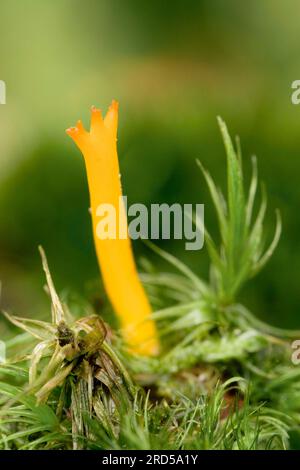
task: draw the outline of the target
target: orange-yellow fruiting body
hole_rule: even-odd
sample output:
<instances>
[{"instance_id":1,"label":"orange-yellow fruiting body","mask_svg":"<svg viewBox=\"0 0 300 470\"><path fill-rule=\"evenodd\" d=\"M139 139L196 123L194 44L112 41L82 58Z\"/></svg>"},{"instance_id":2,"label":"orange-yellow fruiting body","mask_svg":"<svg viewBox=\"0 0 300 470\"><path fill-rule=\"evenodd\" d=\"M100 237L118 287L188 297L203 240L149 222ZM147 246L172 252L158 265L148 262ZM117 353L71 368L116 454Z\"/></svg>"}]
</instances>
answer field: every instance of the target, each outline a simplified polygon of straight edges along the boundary
<instances>
[{"instance_id":1,"label":"orange-yellow fruiting body","mask_svg":"<svg viewBox=\"0 0 300 470\"><path fill-rule=\"evenodd\" d=\"M124 204L118 204L122 195L117 148L118 103L114 100L103 120L100 109L92 107L91 112L91 124L89 132L84 129L82 123L78 120L76 127L67 129L67 133L75 142L84 156L88 180L94 240L97 255L106 291L115 311L119 318L125 339L131 351L139 354L148 355L158 354L159 344L155 324L149 317L151 313L151 308L137 272L128 232ZM116 220L122 220L125 225L127 237L119 238L118 231L115 239L101 239L97 236L96 229L98 221L96 211L100 204L109 204L115 207L116 215Z\"/></svg>"}]
</instances>

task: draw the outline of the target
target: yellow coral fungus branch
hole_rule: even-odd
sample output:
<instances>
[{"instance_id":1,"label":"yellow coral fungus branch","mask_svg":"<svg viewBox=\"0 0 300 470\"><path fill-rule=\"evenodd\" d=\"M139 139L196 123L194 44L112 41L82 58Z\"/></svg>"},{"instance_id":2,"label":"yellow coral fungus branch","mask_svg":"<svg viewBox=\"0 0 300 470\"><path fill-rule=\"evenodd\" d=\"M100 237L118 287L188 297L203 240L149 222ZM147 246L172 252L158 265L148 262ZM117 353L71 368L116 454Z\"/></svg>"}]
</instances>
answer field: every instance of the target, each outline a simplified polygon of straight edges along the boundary
<instances>
[{"instance_id":1,"label":"yellow coral fungus branch","mask_svg":"<svg viewBox=\"0 0 300 470\"><path fill-rule=\"evenodd\" d=\"M159 346L155 324L150 318L151 308L148 300L138 275L129 238L124 204L121 199L122 195L117 148L118 103L114 100L103 120L100 109L92 107L90 131L86 131L80 120L75 127L69 128L66 132L75 142L83 154L86 167L90 197L93 232L96 251L106 291L121 324L123 335L131 351L139 354L148 355L157 354ZM125 237L119 237L120 230L116 232L116 237L112 238L98 237L97 232L97 225L99 221L97 214L97 208L104 203L114 207L117 221L121 221L124 230L125 226Z\"/></svg>"}]
</instances>

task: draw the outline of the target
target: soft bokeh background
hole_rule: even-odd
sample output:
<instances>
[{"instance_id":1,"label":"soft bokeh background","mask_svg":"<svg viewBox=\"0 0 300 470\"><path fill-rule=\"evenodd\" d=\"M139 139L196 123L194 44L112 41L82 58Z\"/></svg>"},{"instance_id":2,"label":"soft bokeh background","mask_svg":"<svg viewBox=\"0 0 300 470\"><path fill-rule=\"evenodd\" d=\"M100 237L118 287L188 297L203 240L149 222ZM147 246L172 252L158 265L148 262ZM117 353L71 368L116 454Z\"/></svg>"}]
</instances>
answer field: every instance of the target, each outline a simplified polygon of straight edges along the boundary
<instances>
[{"instance_id":1,"label":"soft bokeh background","mask_svg":"<svg viewBox=\"0 0 300 470\"><path fill-rule=\"evenodd\" d=\"M131 202L205 202L206 222L212 232L215 222L211 203L202 177L195 164L195 158L199 157L221 185L225 184L225 155L216 122L218 113L225 119L232 133L241 136L247 180L250 174L250 156L254 153L258 156L259 174L267 185L269 200L268 230L270 235L274 225L274 209L279 206L283 220L283 235L278 249L266 269L245 288L241 298L258 316L280 326L299 327L300 219L299 215L300 131L300 106L291 105L291 82L300 78L299 30L300 6L299 0L253 0L247 3L236 0L175 0L171 2L127 0L51 0L35 1L2 0L0 10L0 78L7 84L7 104L0 107L0 277L2 284L1 306L21 315L42 315L48 311L48 301L42 289L44 281L37 246L43 244L58 289L88 298L98 282L98 270L93 249L88 211L88 194L82 157L63 131L81 117L88 124L90 104L95 104L105 109L113 97L120 101L119 154L124 190ZM207 254L205 249L200 252L186 252L182 241L164 243L163 247L177 255L201 275L207 275ZM137 255L147 256L158 266L160 262L143 245L135 244Z\"/></svg>"}]
</instances>

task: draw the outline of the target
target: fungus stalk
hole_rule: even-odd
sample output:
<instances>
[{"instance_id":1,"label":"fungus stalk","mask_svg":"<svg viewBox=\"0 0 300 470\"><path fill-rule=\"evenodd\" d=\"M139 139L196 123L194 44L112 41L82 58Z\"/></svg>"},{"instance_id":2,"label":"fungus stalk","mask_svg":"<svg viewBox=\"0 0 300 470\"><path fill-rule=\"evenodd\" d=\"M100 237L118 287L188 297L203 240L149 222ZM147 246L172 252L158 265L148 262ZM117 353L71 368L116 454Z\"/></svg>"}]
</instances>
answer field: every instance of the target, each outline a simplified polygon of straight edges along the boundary
<instances>
[{"instance_id":1,"label":"fungus stalk","mask_svg":"<svg viewBox=\"0 0 300 470\"><path fill-rule=\"evenodd\" d=\"M75 127L68 128L66 132L71 137L83 154L86 168L90 197L90 204L95 248L106 292L120 321L123 336L130 350L135 353L145 355L153 355L158 353L159 345L154 321L150 318L151 308L147 297L138 275L129 238L124 204L119 204L122 196L117 148L118 103L113 101L104 119L99 109L92 106L90 132L86 131L80 120ZM111 238L99 237L97 233L97 225L99 221L99 212L97 213L97 207L107 204L114 207L117 224L122 226L117 228L115 237ZM123 236L118 235L123 232Z\"/></svg>"}]
</instances>

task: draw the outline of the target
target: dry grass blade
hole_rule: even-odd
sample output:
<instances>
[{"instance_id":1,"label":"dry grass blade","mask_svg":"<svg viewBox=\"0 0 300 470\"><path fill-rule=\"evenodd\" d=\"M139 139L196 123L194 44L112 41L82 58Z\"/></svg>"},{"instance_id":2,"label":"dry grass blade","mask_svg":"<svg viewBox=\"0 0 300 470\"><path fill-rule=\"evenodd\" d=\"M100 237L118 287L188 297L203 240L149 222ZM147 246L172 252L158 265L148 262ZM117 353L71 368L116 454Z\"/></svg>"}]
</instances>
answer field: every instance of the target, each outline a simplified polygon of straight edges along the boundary
<instances>
[{"instance_id":1,"label":"dry grass blade","mask_svg":"<svg viewBox=\"0 0 300 470\"><path fill-rule=\"evenodd\" d=\"M39 245L39 250L42 260L42 264L46 277L47 284L52 303L52 323L56 324L58 325L61 321L65 321L65 317L63 307L55 289L53 281L50 272L46 256L43 248Z\"/></svg>"}]
</instances>

